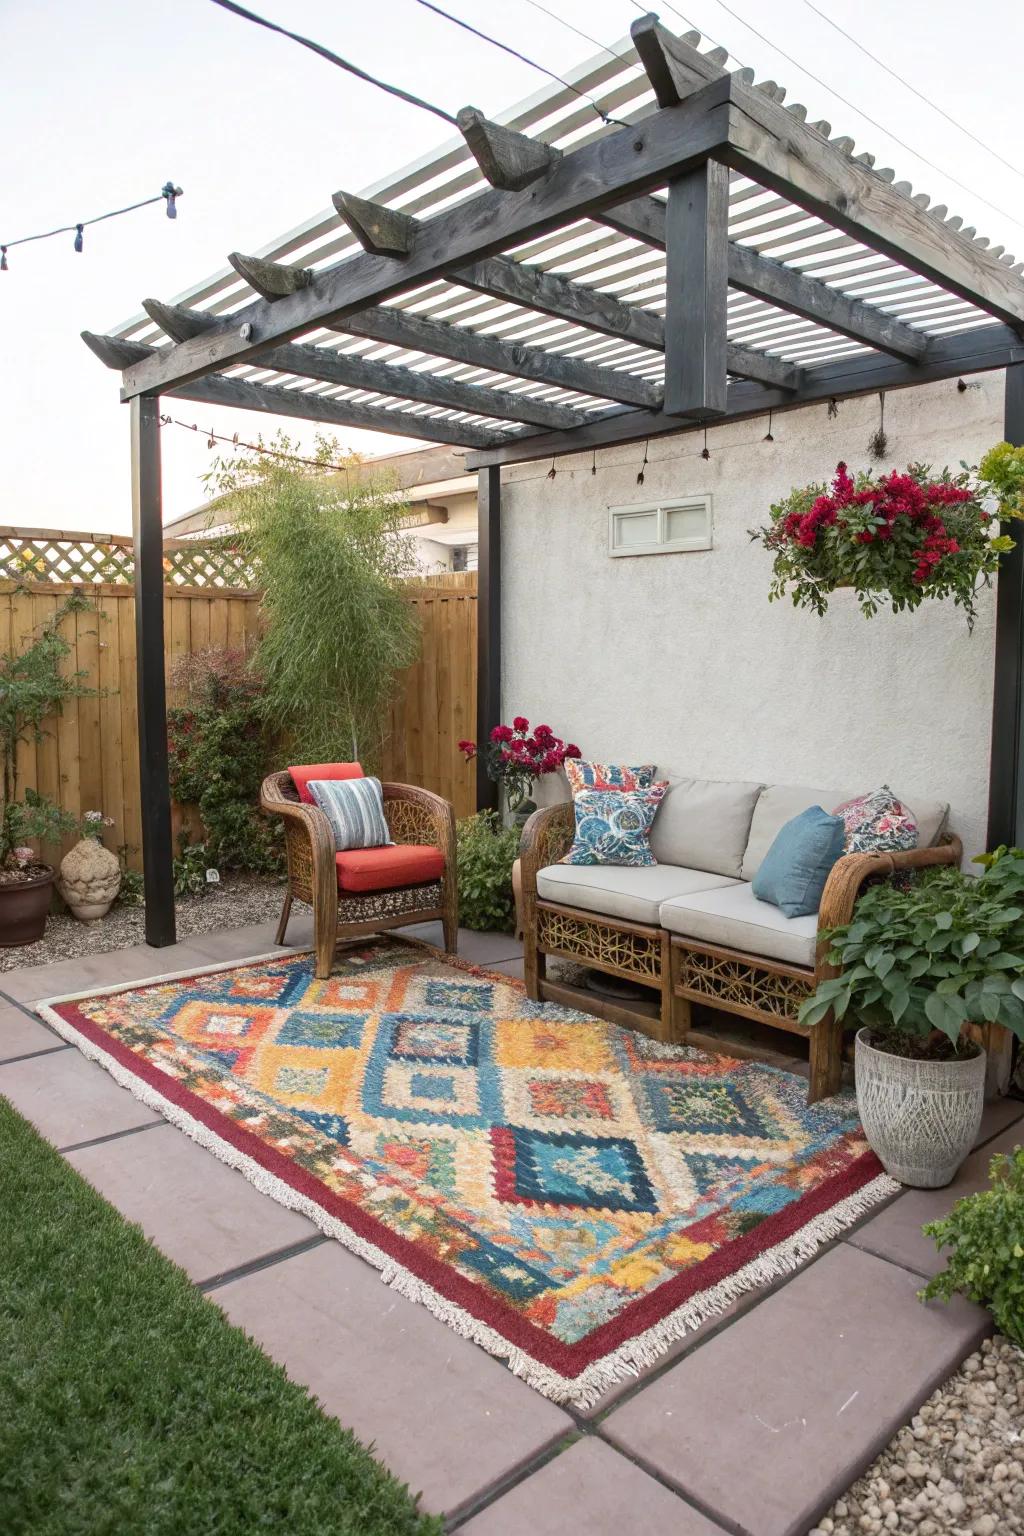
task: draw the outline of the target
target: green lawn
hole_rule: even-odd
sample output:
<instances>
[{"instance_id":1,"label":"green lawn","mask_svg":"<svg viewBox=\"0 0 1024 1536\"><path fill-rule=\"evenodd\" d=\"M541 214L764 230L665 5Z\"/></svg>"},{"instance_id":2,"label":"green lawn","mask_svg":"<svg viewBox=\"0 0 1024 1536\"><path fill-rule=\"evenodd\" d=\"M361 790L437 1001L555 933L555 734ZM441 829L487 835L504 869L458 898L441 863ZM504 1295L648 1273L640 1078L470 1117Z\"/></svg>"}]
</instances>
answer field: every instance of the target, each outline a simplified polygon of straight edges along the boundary
<instances>
[{"instance_id":1,"label":"green lawn","mask_svg":"<svg viewBox=\"0 0 1024 1536\"><path fill-rule=\"evenodd\" d=\"M439 1536L441 1522L418 1513L410 1495L359 1443L195 1290L183 1272L153 1249L137 1227L127 1224L0 1098L0 1531L9 1536L233 1536L270 1529L281 1536Z\"/></svg>"}]
</instances>

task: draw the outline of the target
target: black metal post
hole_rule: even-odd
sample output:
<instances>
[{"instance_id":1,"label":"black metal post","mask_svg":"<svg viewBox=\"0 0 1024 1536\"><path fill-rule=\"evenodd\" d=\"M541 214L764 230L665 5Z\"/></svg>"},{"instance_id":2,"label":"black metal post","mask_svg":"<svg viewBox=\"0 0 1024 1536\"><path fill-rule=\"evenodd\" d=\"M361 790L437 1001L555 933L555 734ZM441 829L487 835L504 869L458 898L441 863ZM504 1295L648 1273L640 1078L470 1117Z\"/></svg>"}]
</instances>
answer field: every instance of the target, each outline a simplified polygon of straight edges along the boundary
<instances>
[{"instance_id":1,"label":"black metal post","mask_svg":"<svg viewBox=\"0 0 1024 1536\"><path fill-rule=\"evenodd\" d=\"M1015 548L1002 556L998 576L992 737L987 841L990 849L1005 843L1024 847L1024 541L1021 537L1021 526L1016 524L1009 530L1015 541ZM1024 361L1006 367L1004 437L1013 445L1024 445Z\"/></svg>"},{"instance_id":2,"label":"black metal post","mask_svg":"<svg viewBox=\"0 0 1024 1536\"><path fill-rule=\"evenodd\" d=\"M158 948L176 942L164 665L164 604L161 464L159 434L159 399L139 396L131 399L132 487L138 717L146 943Z\"/></svg>"},{"instance_id":3,"label":"black metal post","mask_svg":"<svg viewBox=\"0 0 1024 1536\"><path fill-rule=\"evenodd\" d=\"M477 712L476 731L478 743L487 742L491 729L499 723L501 711L501 544L500 521L500 466L492 466L478 470L478 518L479 526L477 626ZM488 776L478 755L477 764L477 809L498 808L498 787Z\"/></svg>"}]
</instances>

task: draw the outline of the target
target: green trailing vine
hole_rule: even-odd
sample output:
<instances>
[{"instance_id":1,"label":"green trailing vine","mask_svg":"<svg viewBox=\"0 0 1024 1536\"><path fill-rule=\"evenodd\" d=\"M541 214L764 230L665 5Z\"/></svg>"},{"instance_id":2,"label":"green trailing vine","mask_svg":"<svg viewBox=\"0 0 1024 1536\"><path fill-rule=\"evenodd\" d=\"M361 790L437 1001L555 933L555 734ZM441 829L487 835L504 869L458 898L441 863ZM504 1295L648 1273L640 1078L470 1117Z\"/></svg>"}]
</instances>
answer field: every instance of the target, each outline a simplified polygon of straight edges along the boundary
<instances>
[{"instance_id":1,"label":"green trailing vine","mask_svg":"<svg viewBox=\"0 0 1024 1536\"><path fill-rule=\"evenodd\" d=\"M387 482L329 472L341 456L337 443L319 438L314 465L299 465L251 452L217 462L209 483L225 495L225 511L234 523L240 549L257 574L262 591L262 631L254 659L263 682L262 701L265 719L288 740L296 761L330 761L361 758L371 765L380 750L387 707L399 674L417 658L419 626L399 583L416 570L413 549L401 531L408 510ZM271 444L275 452L291 452L290 440L280 435Z\"/></svg>"}]
</instances>

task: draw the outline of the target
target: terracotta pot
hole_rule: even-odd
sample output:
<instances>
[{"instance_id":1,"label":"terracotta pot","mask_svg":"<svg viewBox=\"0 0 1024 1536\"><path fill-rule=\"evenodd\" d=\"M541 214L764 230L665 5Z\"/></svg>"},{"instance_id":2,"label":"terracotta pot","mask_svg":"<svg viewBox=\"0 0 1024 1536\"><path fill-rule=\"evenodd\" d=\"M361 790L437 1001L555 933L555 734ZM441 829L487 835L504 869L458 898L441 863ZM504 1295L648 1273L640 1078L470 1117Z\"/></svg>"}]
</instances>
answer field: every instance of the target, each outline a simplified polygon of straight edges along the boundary
<instances>
[{"instance_id":1,"label":"terracotta pot","mask_svg":"<svg viewBox=\"0 0 1024 1536\"><path fill-rule=\"evenodd\" d=\"M936 1189L950 1183L976 1140L983 1112L986 1062L984 1049L972 1058L944 1061L912 1059L881 1051L869 1044L867 1029L861 1029L856 1036L855 1073L858 1108L868 1142L889 1174L907 1186Z\"/></svg>"},{"instance_id":2,"label":"terracotta pot","mask_svg":"<svg viewBox=\"0 0 1024 1536\"><path fill-rule=\"evenodd\" d=\"M26 881L0 885L0 947L16 947L36 942L43 937L50 908L55 871L48 866L44 872Z\"/></svg>"}]
</instances>

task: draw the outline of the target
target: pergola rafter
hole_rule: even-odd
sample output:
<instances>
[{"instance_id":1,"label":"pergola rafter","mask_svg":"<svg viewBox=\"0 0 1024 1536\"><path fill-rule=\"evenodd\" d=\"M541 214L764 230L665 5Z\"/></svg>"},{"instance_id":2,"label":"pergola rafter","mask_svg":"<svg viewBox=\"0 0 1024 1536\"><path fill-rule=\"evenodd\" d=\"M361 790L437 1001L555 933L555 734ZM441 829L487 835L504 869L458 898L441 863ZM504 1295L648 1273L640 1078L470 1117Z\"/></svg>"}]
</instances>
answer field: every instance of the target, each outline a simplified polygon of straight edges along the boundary
<instances>
[{"instance_id":1,"label":"pergola rafter","mask_svg":"<svg viewBox=\"0 0 1024 1536\"><path fill-rule=\"evenodd\" d=\"M85 335L98 357L122 373L122 400L131 401L136 460L148 468L135 479L140 603L158 604L160 593L145 586L160 525L152 403L160 394L460 445L481 474L486 533L482 545L479 731L494 723L499 657L500 465L683 431L762 412L1005 367L1018 380L1024 358L1024 287L1020 265L875 161L827 123L812 123L776 83L726 69L722 50L701 51L699 34L676 37L647 15L632 27L632 47L581 68L561 91L547 90L499 122L466 107L456 119L463 137L366 196L339 191L328 214L258 255L231 254L231 269L171 303L146 300L144 315L112 336ZM1017 657L1014 774L1005 771L1010 738L998 742L1004 772L992 778L998 840L1019 835L1024 773L1020 767L1024 662ZM1007 602L1024 606L1023 556L1016 550L1000 583L1001 636L1022 633L1002 612ZM168 870L161 869L147 916L152 943L174 929ZM1008 395L1007 435L1024 434L1019 386ZM592 94L617 121L596 126L576 96ZM160 622L151 621L144 638L151 648Z\"/></svg>"}]
</instances>

